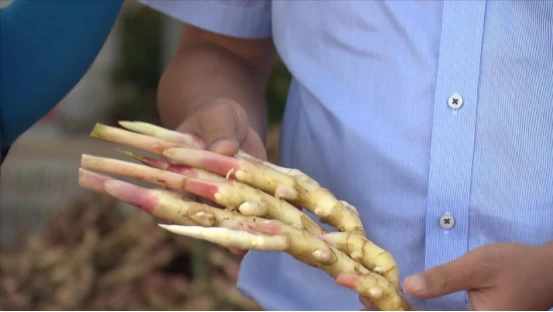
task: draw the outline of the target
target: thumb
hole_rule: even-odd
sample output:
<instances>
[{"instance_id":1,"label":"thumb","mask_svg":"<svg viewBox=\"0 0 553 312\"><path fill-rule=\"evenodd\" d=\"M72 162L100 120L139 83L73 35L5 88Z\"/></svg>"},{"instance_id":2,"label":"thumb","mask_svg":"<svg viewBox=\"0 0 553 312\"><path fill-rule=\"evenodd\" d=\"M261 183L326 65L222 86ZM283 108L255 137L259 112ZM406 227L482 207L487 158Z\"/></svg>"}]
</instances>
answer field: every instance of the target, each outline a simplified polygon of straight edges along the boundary
<instances>
[{"instance_id":1,"label":"thumb","mask_svg":"<svg viewBox=\"0 0 553 312\"><path fill-rule=\"evenodd\" d=\"M217 99L210 103L202 105L199 109L182 123L177 129L177 131L194 134L199 136L204 140L207 149L217 153L234 156L238 151L247 134L249 121L246 113L240 105L229 99Z\"/></svg>"},{"instance_id":2,"label":"thumb","mask_svg":"<svg viewBox=\"0 0 553 312\"><path fill-rule=\"evenodd\" d=\"M414 297L427 299L432 298L439 297L459 291L471 289L480 285L483 275L480 269L483 266L479 262L478 252L473 251L455 260L435 267L418 274L408 276L403 283L403 287L405 291Z\"/></svg>"}]
</instances>

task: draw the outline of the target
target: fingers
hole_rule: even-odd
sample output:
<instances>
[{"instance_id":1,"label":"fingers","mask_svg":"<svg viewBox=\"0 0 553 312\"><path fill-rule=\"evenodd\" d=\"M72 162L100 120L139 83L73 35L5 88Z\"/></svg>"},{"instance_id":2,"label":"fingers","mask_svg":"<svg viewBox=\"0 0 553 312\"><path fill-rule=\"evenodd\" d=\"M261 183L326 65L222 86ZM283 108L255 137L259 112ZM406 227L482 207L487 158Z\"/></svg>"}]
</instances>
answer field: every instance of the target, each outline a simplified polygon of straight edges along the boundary
<instances>
[{"instance_id":1,"label":"fingers","mask_svg":"<svg viewBox=\"0 0 553 312\"><path fill-rule=\"evenodd\" d=\"M476 249L455 260L430 269L418 274L407 277L404 281L403 286L404 290L411 295L418 298L433 298L442 296L453 293L458 291L474 289L483 286L483 283L490 278L491 271L485 258L486 249Z\"/></svg>"},{"instance_id":2,"label":"fingers","mask_svg":"<svg viewBox=\"0 0 553 312\"><path fill-rule=\"evenodd\" d=\"M263 160L267 160L267 153L263 141L258 134L258 133L251 128L248 128L246 137L242 144L242 148L246 151L251 155L259 159Z\"/></svg>"},{"instance_id":3,"label":"fingers","mask_svg":"<svg viewBox=\"0 0 553 312\"><path fill-rule=\"evenodd\" d=\"M363 311L378 311L380 310L365 297L361 296L359 296L359 299L361 303L362 303L364 307Z\"/></svg>"},{"instance_id":4,"label":"fingers","mask_svg":"<svg viewBox=\"0 0 553 312\"><path fill-rule=\"evenodd\" d=\"M201 107L182 124L177 129L177 131L194 134L202 138L205 142L207 149L214 152L231 156L237 153L248 132L248 128L249 122L246 113L241 106L229 99L218 99L213 102Z\"/></svg>"},{"instance_id":5,"label":"fingers","mask_svg":"<svg viewBox=\"0 0 553 312\"><path fill-rule=\"evenodd\" d=\"M420 274L407 277L403 283L403 287L406 292L415 297L422 298L433 298L441 296L461 290L467 286L469 282L464 276L457 274L454 270L458 269L459 265L455 261L445 265L439 266L426 271Z\"/></svg>"},{"instance_id":6,"label":"fingers","mask_svg":"<svg viewBox=\"0 0 553 312\"><path fill-rule=\"evenodd\" d=\"M245 250L233 247L226 247L230 250L229 251L236 255L240 256L244 256L247 252L247 250Z\"/></svg>"}]
</instances>

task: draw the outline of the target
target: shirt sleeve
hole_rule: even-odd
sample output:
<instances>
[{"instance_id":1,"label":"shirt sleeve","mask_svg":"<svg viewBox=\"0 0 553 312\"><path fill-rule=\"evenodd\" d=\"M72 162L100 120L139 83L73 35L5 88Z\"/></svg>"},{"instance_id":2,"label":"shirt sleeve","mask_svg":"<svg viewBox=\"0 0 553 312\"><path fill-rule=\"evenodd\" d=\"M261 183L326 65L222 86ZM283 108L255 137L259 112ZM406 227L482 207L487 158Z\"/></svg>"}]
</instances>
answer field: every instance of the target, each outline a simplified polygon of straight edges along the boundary
<instances>
[{"instance_id":1,"label":"shirt sleeve","mask_svg":"<svg viewBox=\"0 0 553 312\"><path fill-rule=\"evenodd\" d=\"M271 35L271 0L188 0L184 1L166 0L138 0L139 2L183 22L209 31L228 36L249 39L258 39L269 38Z\"/></svg>"},{"instance_id":2,"label":"shirt sleeve","mask_svg":"<svg viewBox=\"0 0 553 312\"><path fill-rule=\"evenodd\" d=\"M35 1L15 0L0 12L0 33L2 39L0 45L0 99L1 155L3 159L10 145L65 97L85 74L103 46L114 24L122 6L124 0L100 1Z\"/></svg>"}]
</instances>

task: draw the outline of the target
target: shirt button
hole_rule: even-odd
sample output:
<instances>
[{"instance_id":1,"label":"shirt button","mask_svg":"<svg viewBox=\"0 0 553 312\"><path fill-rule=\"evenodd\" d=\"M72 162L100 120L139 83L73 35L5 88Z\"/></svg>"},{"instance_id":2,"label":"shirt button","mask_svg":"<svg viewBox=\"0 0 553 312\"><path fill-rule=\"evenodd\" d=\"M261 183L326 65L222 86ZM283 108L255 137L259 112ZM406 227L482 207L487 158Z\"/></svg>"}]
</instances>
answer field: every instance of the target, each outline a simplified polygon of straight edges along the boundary
<instances>
[{"instance_id":1,"label":"shirt button","mask_svg":"<svg viewBox=\"0 0 553 312\"><path fill-rule=\"evenodd\" d=\"M449 97L448 102L449 107L453 109L459 109L463 104L463 100L461 96L459 94L455 93Z\"/></svg>"},{"instance_id":2,"label":"shirt button","mask_svg":"<svg viewBox=\"0 0 553 312\"><path fill-rule=\"evenodd\" d=\"M440 226L444 229L451 229L454 225L455 222L454 217L447 213L440 217Z\"/></svg>"}]
</instances>

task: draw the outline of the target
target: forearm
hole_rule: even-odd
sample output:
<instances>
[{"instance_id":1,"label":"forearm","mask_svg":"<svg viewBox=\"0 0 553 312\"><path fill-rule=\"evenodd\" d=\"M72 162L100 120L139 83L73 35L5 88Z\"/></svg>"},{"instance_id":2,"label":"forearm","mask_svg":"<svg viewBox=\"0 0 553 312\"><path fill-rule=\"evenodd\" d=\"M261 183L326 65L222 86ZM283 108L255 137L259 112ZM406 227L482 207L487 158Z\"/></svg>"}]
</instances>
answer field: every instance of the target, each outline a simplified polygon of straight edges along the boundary
<instances>
[{"instance_id":1,"label":"forearm","mask_svg":"<svg viewBox=\"0 0 553 312\"><path fill-rule=\"evenodd\" d=\"M266 83L270 70L261 70L254 68L234 53L226 49L213 44L203 44L180 50L177 56L173 59L164 73L160 82L158 93L158 105L160 116L165 127L174 129L188 116L192 113L201 105L218 98L226 98L231 99L243 107L248 115L251 126L261 137L265 136L267 125L267 107L264 95Z\"/></svg>"}]
</instances>

